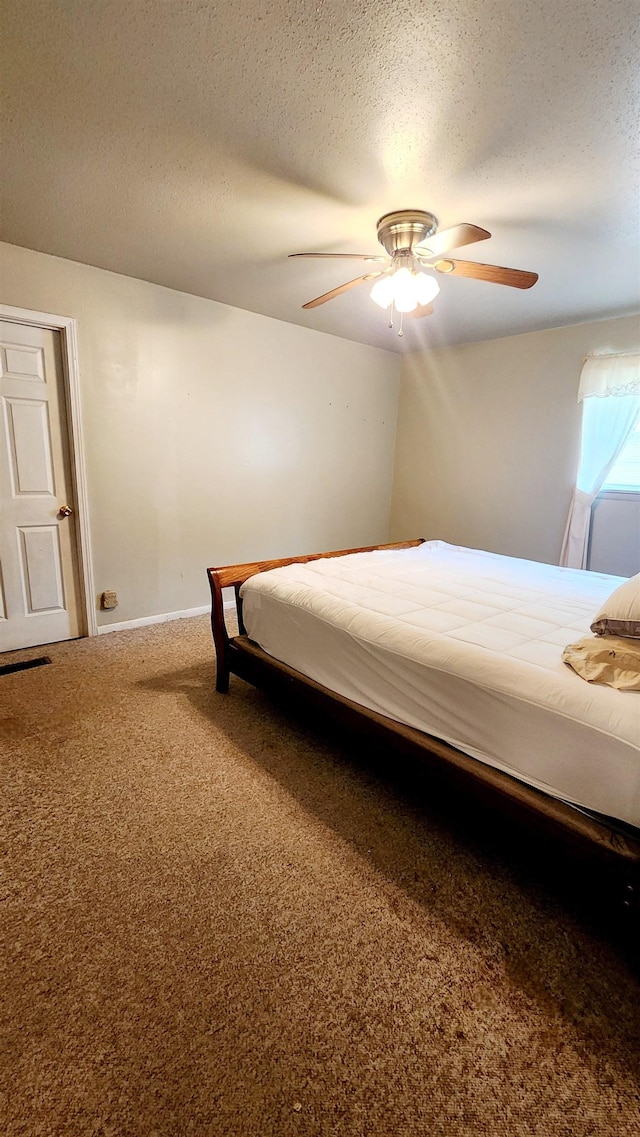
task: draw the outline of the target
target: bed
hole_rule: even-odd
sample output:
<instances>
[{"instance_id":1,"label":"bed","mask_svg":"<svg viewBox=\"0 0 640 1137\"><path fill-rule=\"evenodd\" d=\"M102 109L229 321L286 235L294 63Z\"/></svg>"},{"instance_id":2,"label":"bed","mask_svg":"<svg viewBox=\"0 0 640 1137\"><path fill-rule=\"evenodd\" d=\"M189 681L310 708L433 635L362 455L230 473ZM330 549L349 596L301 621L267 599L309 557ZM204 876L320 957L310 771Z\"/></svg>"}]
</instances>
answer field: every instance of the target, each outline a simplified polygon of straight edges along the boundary
<instances>
[{"instance_id":1,"label":"bed","mask_svg":"<svg viewBox=\"0 0 640 1137\"><path fill-rule=\"evenodd\" d=\"M588 632L591 620L620 578L572 570L421 539L415 541L209 569L218 692L228 692L230 673L293 699L302 697L346 724L427 760L434 774L455 793L474 790L479 799L528 821L605 867L620 905L637 920L640 873L640 695L586 682L562 662L562 649ZM225 626L223 589L234 588L240 634L230 637Z\"/></svg>"}]
</instances>

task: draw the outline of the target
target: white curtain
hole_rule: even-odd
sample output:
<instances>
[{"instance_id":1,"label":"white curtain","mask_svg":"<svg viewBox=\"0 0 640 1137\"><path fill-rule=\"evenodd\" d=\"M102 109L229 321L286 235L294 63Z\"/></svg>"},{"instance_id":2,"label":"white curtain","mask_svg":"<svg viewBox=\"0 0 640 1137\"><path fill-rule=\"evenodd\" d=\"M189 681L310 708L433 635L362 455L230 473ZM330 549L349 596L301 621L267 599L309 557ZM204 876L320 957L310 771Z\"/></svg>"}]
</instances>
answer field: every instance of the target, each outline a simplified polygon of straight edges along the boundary
<instances>
[{"instance_id":1,"label":"white curtain","mask_svg":"<svg viewBox=\"0 0 640 1137\"><path fill-rule=\"evenodd\" d=\"M560 564L569 567L586 568L588 541L592 505L609 471L618 457L640 418L640 354L591 356L585 363L581 374L578 401L583 401L582 440L578 474L562 545Z\"/></svg>"}]
</instances>

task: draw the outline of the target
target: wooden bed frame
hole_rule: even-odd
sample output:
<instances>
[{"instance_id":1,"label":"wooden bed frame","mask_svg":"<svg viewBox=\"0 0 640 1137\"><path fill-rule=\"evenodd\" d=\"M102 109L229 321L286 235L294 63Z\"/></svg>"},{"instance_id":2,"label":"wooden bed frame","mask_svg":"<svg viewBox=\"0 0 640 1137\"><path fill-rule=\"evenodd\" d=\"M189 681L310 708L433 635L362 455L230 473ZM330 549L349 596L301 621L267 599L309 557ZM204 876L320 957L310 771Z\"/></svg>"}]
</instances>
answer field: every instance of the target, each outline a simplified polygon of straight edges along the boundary
<instances>
[{"instance_id":1,"label":"wooden bed frame","mask_svg":"<svg viewBox=\"0 0 640 1137\"><path fill-rule=\"evenodd\" d=\"M295 563L384 549L400 549L418 546L423 539L206 569L212 594L211 622L216 654L216 691L222 694L228 693L231 673L297 707L301 702L355 734L428 764L430 778L448 793L457 793L510 821L548 836L556 850L581 857L606 883L613 906L635 930L640 930L640 829L602 817L585 814L499 770L477 760L438 739L373 712L328 689L268 655L247 636L243 620L240 587L254 574ZM234 588L239 635L230 637L226 628L223 593L224 588Z\"/></svg>"}]
</instances>

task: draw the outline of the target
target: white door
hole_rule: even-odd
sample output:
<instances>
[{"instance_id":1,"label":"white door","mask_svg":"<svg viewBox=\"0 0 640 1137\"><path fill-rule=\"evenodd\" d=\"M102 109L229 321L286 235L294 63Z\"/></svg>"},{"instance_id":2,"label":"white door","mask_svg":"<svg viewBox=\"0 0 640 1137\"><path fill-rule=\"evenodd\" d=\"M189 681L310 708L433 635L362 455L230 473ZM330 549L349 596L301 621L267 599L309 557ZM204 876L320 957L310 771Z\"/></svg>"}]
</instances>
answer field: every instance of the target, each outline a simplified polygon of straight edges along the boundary
<instances>
[{"instance_id":1,"label":"white door","mask_svg":"<svg viewBox=\"0 0 640 1137\"><path fill-rule=\"evenodd\" d=\"M59 332L8 322L0 322L0 652L78 637L81 633L78 573L74 509Z\"/></svg>"}]
</instances>

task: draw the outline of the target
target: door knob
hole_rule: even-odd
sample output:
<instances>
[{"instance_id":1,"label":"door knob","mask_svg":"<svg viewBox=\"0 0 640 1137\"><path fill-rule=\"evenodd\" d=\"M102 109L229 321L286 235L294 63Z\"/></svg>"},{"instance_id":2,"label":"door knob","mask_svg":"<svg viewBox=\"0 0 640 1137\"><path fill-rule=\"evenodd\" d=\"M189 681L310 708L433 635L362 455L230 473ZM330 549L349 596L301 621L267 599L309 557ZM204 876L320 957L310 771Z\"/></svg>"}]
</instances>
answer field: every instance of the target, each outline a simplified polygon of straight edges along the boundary
<instances>
[{"instance_id":1,"label":"door knob","mask_svg":"<svg viewBox=\"0 0 640 1137\"><path fill-rule=\"evenodd\" d=\"M65 518L71 516L73 513L73 509L66 505L61 505L58 511L58 516L61 518Z\"/></svg>"}]
</instances>

